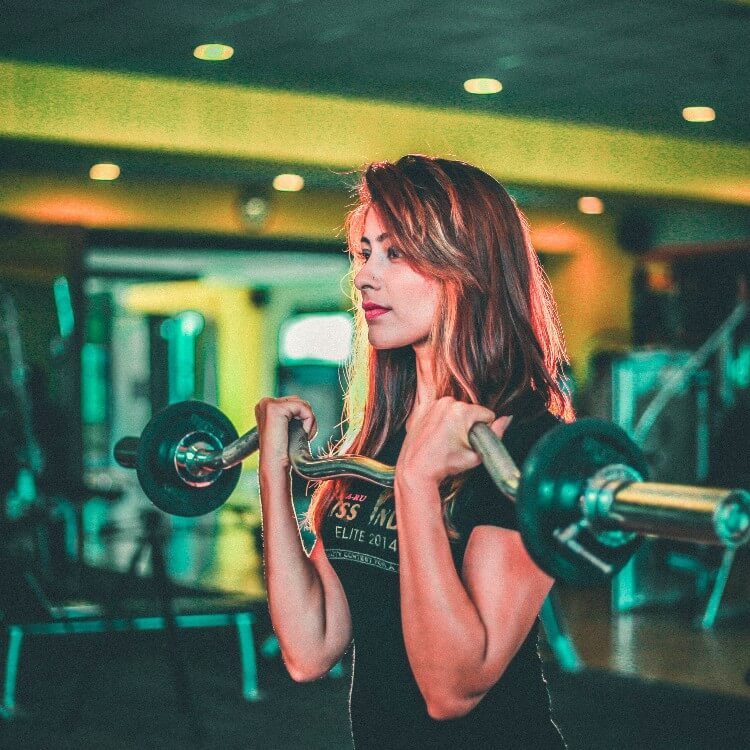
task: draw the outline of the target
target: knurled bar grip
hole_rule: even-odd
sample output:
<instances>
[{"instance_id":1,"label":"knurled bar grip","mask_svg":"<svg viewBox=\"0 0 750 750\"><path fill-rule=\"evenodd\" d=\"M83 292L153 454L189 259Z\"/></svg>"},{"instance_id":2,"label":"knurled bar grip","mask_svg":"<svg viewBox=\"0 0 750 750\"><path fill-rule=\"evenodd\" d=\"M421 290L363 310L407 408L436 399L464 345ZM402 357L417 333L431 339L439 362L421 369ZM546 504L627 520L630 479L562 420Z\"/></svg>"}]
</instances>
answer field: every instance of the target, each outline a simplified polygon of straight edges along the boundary
<instances>
[{"instance_id":1,"label":"knurled bar grip","mask_svg":"<svg viewBox=\"0 0 750 750\"><path fill-rule=\"evenodd\" d=\"M313 480L318 480L344 476L349 476L363 479L384 487L393 487L395 472L395 468L363 456L346 455L327 458L313 459L309 451L308 439L301 421L295 419L290 421L289 432L289 457L293 468L301 477Z\"/></svg>"}]
</instances>

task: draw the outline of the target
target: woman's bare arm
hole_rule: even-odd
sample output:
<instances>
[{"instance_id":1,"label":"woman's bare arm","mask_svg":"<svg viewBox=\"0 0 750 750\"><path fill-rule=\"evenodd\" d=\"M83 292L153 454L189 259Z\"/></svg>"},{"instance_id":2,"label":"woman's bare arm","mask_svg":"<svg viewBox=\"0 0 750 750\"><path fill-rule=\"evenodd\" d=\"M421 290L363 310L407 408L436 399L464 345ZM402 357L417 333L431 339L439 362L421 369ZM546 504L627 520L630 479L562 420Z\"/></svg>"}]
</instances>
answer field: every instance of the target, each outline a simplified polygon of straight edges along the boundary
<instances>
[{"instance_id":1,"label":"woman's bare arm","mask_svg":"<svg viewBox=\"0 0 750 750\"><path fill-rule=\"evenodd\" d=\"M461 577L456 572L441 513L437 486L431 483L409 483L397 477L396 501L400 559L401 615L408 658L431 717L439 719L453 718L467 714L498 680L524 641L552 584L552 579L540 570L529 557L517 532L490 526L480 526L474 529L468 541Z\"/></svg>"},{"instance_id":2,"label":"woman's bare arm","mask_svg":"<svg viewBox=\"0 0 750 750\"><path fill-rule=\"evenodd\" d=\"M309 558L302 545L291 499L288 477L261 475L260 481L263 524L265 573L270 615L286 666L291 676L298 681L313 680L323 675L337 662L351 641L351 624L348 604L338 577L328 561L321 543L316 542Z\"/></svg>"},{"instance_id":3,"label":"woman's bare arm","mask_svg":"<svg viewBox=\"0 0 750 750\"><path fill-rule=\"evenodd\" d=\"M300 681L312 680L325 674L341 656L351 641L351 620L347 601L338 577L326 558L322 545L317 541L309 557L301 541L291 495L291 478L287 448L289 419L300 418L308 434L315 435L315 418L308 404L295 396L279 399L262 399L256 407L260 441L259 477L263 530L265 575L270 615L285 663L293 679Z\"/></svg>"}]
</instances>

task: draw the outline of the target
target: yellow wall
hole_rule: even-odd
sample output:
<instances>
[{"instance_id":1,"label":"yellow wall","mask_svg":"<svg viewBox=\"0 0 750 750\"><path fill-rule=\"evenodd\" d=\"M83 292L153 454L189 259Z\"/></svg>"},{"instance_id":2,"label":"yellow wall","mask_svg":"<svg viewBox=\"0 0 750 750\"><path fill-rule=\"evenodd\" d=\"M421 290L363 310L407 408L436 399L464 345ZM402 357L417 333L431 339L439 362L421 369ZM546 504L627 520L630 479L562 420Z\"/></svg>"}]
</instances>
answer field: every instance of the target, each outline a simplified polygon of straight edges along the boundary
<instances>
[{"instance_id":1,"label":"yellow wall","mask_svg":"<svg viewBox=\"0 0 750 750\"><path fill-rule=\"evenodd\" d=\"M529 212L534 247L544 255L546 269L552 286L575 376L580 385L585 381L588 357L599 346L628 344L630 337L630 280L635 260L619 247L615 238L616 217L609 214L590 216L572 212Z\"/></svg>"},{"instance_id":2,"label":"yellow wall","mask_svg":"<svg viewBox=\"0 0 750 750\"><path fill-rule=\"evenodd\" d=\"M0 86L7 105L0 109L0 137L96 149L105 156L108 149L158 155L215 157L247 165L258 162L347 170L377 158L394 158L411 151L448 154L479 165L502 181L649 196L698 199L750 205L750 150L745 145L487 113L192 81L0 60ZM250 229L242 224L237 208L240 187L215 183L146 182L125 174L114 184L93 184L85 177L0 172L0 214L30 222L78 225L85 227L332 240L338 236L349 197L342 191L308 191L298 194L272 194L271 213L265 227ZM550 266L571 354L580 376L590 343L610 330L615 338L628 335L630 258L617 250L611 215L586 221L572 211L541 218L530 212L532 226L547 219L564 224L563 231L577 235L566 252L539 241L538 248L563 255Z\"/></svg>"},{"instance_id":3,"label":"yellow wall","mask_svg":"<svg viewBox=\"0 0 750 750\"><path fill-rule=\"evenodd\" d=\"M622 130L610 127L452 109L251 87L0 60L0 90L4 95L0 115L0 137L85 145L102 149L113 148L294 164L313 164L323 168L350 169L375 159L394 158L409 152L441 153L477 164L503 181L724 201L747 205L750 201L750 150L743 144Z\"/></svg>"},{"instance_id":4,"label":"yellow wall","mask_svg":"<svg viewBox=\"0 0 750 750\"><path fill-rule=\"evenodd\" d=\"M224 184L155 183L126 181L110 184L94 183L84 178L0 174L0 213L25 221L79 224L89 228L132 229L171 232L204 232L231 237L303 238L319 241L342 241L342 225L350 198L344 191L305 191L286 195L273 191L270 216L262 228L250 230L241 222L238 207L240 188ZM553 286L576 376L583 379L588 355L600 338L628 341L630 328L630 278L634 260L620 249L615 238L616 215L609 213L599 216L586 216L573 209L566 211L527 211L535 247L549 259L546 265ZM60 242L53 239L37 239L36 273L45 275L45 246L51 255L60 254ZM3 264L17 266L15 257L25 249L26 241L0 243L0 274Z\"/></svg>"},{"instance_id":5,"label":"yellow wall","mask_svg":"<svg viewBox=\"0 0 750 750\"><path fill-rule=\"evenodd\" d=\"M0 214L25 222L47 224L71 225L94 229L113 229L257 236L277 238L300 237L318 240L332 240L339 234L349 198L344 191L304 191L300 193L283 193L272 190L270 213L264 226L259 229L249 227L242 222L239 209L241 189L234 185L215 183L159 182L123 178L116 182L93 182L87 176L77 177L0 172Z\"/></svg>"},{"instance_id":6,"label":"yellow wall","mask_svg":"<svg viewBox=\"0 0 750 750\"><path fill-rule=\"evenodd\" d=\"M233 288L228 285L194 281L178 282L138 284L128 288L125 303L127 310L149 314L173 315L185 310L196 310L215 323L217 334L217 359L222 365L218 368L219 386L219 407L241 432L255 424L253 406L262 395L260 388L260 368L257 359L265 347L262 313L250 303L247 286Z\"/></svg>"}]
</instances>

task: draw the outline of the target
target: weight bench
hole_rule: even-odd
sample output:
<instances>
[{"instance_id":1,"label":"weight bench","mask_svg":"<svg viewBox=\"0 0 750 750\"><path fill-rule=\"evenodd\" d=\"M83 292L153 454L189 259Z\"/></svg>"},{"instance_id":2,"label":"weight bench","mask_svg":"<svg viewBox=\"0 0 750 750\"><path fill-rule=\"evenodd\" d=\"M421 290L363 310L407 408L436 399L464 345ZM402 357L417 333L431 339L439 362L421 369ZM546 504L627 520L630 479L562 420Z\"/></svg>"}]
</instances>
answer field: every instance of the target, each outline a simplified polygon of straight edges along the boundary
<instances>
[{"instance_id":1,"label":"weight bench","mask_svg":"<svg viewBox=\"0 0 750 750\"><path fill-rule=\"evenodd\" d=\"M88 603L49 608L51 619L44 621L41 617L27 622L2 623L8 639L3 678L2 703L0 707L0 718L9 719L16 713L15 692L22 643L25 635L64 635L90 633L162 630L168 626L164 617L143 614L106 616L99 605ZM258 687L254 640L252 628L254 617L247 609L247 602L238 597L198 597L175 600L175 621L178 628L203 628L233 626L237 628L242 675L242 695L246 701L258 701L263 697Z\"/></svg>"}]
</instances>

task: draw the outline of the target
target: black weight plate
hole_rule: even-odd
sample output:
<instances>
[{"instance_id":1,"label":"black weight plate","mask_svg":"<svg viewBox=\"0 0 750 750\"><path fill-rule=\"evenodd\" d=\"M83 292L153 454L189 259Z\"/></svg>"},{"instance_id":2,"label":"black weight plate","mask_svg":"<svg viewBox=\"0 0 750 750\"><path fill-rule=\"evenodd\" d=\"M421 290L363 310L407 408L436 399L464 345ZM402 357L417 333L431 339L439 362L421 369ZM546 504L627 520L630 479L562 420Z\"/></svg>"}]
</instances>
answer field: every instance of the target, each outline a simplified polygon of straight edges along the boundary
<instances>
[{"instance_id":1,"label":"black weight plate","mask_svg":"<svg viewBox=\"0 0 750 750\"><path fill-rule=\"evenodd\" d=\"M194 487L184 482L175 469L174 458L177 445L186 435L196 432L207 433L216 438L222 448L237 439L238 435L230 420L217 408L200 401L183 401L168 406L153 416L145 428L139 440L136 462L136 469L139 481L147 497L160 509L170 514L181 516L197 516L213 511L226 501L238 483L242 465L223 470L213 483L205 487Z\"/></svg>"},{"instance_id":2,"label":"black weight plate","mask_svg":"<svg viewBox=\"0 0 750 750\"><path fill-rule=\"evenodd\" d=\"M588 478L607 465L624 464L633 468L646 480L648 468L642 452L623 430L612 423L592 418L585 418L573 423L561 425L543 436L534 447L524 464L516 500L519 529L529 554L542 569L555 578L579 586L598 584L609 578L602 570L558 541L553 532L563 530L582 519L580 498ZM588 529L583 529L575 539L597 558L612 566L612 575L620 570L641 542L640 537L617 547L604 545Z\"/></svg>"}]
</instances>

